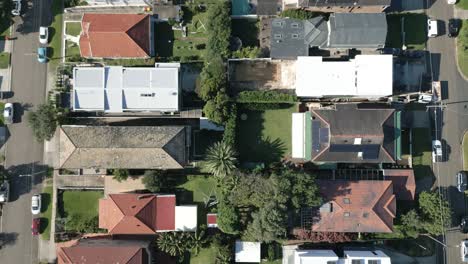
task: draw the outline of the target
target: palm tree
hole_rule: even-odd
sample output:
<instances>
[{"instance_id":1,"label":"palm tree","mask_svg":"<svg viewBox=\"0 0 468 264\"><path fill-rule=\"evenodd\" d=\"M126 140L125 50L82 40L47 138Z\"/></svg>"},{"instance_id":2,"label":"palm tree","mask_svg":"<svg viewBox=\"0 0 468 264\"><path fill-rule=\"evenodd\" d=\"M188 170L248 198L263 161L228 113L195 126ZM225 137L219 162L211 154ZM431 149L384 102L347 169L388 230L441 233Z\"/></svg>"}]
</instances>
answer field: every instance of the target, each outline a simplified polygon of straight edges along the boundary
<instances>
[{"instance_id":1,"label":"palm tree","mask_svg":"<svg viewBox=\"0 0 468 264\"><path fill-rule=\"evenodd\" d=\"M205 244L206 243L205 236L205 227L206 226L202 225L197 232L192 235L191 236L190 242L190 246L192 250L195 255L198 255L201 249Z\"/></svg>"},{"instance_id":2,"label":"palm tree","mask_svg":"<svg viewBox=\"0 0 468 264\"><path fill-rule=\"evenodd\" d=\"M204 165L207 170L211 173L217 177L222 178L229 174L236 168L236 164L237 160L235 156L237 155L236 151L234 150L232 146L223 141L216 143L209 148L207 152L206 161Z\"/></svg>"},{"instance_id":3,"label":"palm tree","mask_svg":"<svg viewBox=\"0 0 468 264\"><path fill-rule=\"evenodd\" d=\"M179 234L176 232L168 232L166 233L162 233L158 236L157 241L157 245L160 250L167 253L172 256L183 256L185 252L187 249L186 241L184 233Z\"/></svg>"}]
</instances>

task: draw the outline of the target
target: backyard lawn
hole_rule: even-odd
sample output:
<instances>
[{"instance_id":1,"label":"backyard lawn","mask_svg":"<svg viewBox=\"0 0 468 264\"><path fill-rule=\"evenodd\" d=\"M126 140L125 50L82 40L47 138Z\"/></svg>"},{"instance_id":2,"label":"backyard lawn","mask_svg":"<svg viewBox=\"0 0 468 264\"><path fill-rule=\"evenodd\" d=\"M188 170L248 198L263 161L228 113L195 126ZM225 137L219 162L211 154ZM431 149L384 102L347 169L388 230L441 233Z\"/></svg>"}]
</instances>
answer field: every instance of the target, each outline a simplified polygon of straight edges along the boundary
<instances>
[{"instance_id":1,"label":"backyard lawn","mask_svg":"<svg viewBox=\"0 0 468 264\"><path fill-rule=\"evenodd\" d=\"M408 13L404 14L391 14L387 15L388 32L387 33L386 47L398 48L402 48L403 44L401 23L402 19L404 19L404 28L406 39L405 43L408 49L412 49L421 50L425 49L425 43L427 39L426 33L427 17L425 14Z\"/></svg>"},{"instance_id":2,"label":"backyard lawn","mask_svg":"<svg viewBox=\"0 0 468 264\"><path fill-rule=\"evenodd\" d=\"M7 69L10 63L10 53L6 52L1 52L0 55L0 69Z\"/></svg>"},{"instance_id":3,"label":"backyard lawn","mask_svg":"<svg viewBox=\"0 0 468 264\"><path fill-rule=\"evenodd\" d=\"M282 158L291 154L291 114L297 110L295 105L284 108L259 111L255 111L243 109L239 107L238 131L237 132L238 145L237 147L242 161L253 162L264 162L268 163L278 161Z\"/></svg>"},{"instance_id":4,"label":"backyard lawn","mask_svg":"<svg viewBox=\"0 0 468 264\"><path fill-rule=\"evenodd\" d=\"M98 217L98 200L103 197L103 191L64 191L62 195L63 207L63 216L69 220L73 219L75 221L67 222L65 225L65 230L77 230L76 224L89 223L94 219Z\"/></svg>"},{"instance_id":5,"label":"backyard lawn","mask_svg":"<svg viewBox=\"0 0 468 264\"><path fill-rule=\"evenodd\" d=\"M412 138L413 144L412 149L413 167L415 176L417 180L426 177L433 177L433 173L431 168L432 160L432 155L431 150L432 146L431 139L431 134L429 128L412 128Z\"/></svg>"},{"instance_id":6,"label":"backyard lawn","mask_svg":"<svg viewBox=\"0 0 468 264\"><path fill-rule=\"evenodd\" d=\"M216 255L216 248L212 247L208 247L206 248L202 248L197 256L195 256L192 252L190 260L190 264L213 264L215 263Z\"/></svg>"},{"instance_id":7,"label":"backyard lawn","mask_svg":"<svg viewBox=\"0 0 468 264\"><path fill-rule=\"evenodd\" d=\"M41 222L40 231L42 239L48 240L50 239L50 235L52 211L52 202L53 190L53 186L49 184L44 188L42 193L41 194Z\"/></svg>"},{"instance_id":8,"label":"backyard lawn","mask_svg":"<svg viewBox=\"0 0 468 264\"><path fill-rule=\"evenodd\" d=\"M206 207L206 204L211 196L216 196L216 180L212 176L194 175L187 175L188 181L178 186L178 188L182 188L184 189L183 193L177 194L177 197L180 202L184 204L198 204L198 225L206 224L206 214L208 211Z\"/></svg>"},{"instance_id":9,"label":"backyard lawn","mask_svg":"<svg viewBox=\"0 0 468 264\"><path fill-rule=\"evenodd\" d=\"M465 77L468 77L468 20L464 20L459 35L457 39L458 63L459 66L462 72ZM468 8L468 0L466 0L467 6L467 10Z\"/></svg>"},{"instance_id":10,"label":"backyard lawn","mask_svg":"<svg viewBox=\"0 0 468 264\"><path fill-rule=\"evenodd\" d=\"M79 22L69 22L67 23L66 24L66 34L69 35L75 36L79 36L81 32L81 23Z\"/></svg>"}]
</instances>

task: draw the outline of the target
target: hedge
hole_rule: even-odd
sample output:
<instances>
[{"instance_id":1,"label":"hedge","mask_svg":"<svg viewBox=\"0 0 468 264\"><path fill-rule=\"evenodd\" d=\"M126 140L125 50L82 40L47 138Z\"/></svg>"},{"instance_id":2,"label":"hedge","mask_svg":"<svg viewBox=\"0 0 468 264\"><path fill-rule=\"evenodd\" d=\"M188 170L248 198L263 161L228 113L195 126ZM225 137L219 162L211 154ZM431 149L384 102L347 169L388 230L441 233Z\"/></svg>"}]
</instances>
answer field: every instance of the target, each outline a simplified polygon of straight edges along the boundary
<instances>
[{"instance_id":1,"label":"hedge","mask_svg":"<svg viewBox=\"0 0 468 264\"><path fill-rule=\"evenodd\" d=\"M226 121L225 128L223 136L223 141L224 141L232 146L236 147L236 135L237 115L237 107L235 103L232 103L230 107L230 114Z\"/></svg>"},{"instance_id":2,"label":"hedge","mask_svg":"<svg viewBox=\"0 0 468 264\"><path fill-rule=\"evenodd\" d=\"M284 93L273 91L243 91L238 94L235 98L236 103L294 103L297 101L297 97L295 95Z\"/></svg>"}]
</instances>

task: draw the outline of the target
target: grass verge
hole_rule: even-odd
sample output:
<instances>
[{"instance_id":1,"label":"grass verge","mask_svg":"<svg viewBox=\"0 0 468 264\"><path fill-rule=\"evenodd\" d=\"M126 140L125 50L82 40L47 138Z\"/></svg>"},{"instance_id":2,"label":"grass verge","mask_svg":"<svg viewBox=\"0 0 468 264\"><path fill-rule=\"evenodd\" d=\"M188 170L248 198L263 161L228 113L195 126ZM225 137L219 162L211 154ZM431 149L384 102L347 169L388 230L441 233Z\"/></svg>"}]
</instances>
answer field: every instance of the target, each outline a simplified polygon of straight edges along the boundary
<instances>
[{"instance_id":1,"label":"grass verge","mask_svg":"<svg viewBox=\"0 0 468 264\"><path fill-rule=\"evenodd\" d=\"M283 157L291 154L291 136L292 114L297 110L295 105L290 105L285 108L264 110L265 111L259 111L247 110L240 107L238 116L241 117L238 121L238 127L237 134L238 144L237 148L243 161L254 162L264 162L268 163L278 161Z\"/></svg>"},{"instance_id":2,"label":"grass verge","mask_svg":"<svg viewBox=\"0 0 468 264\"><path fill-rule=\"evenodd\" d=\"M431 134L429 128L412 128L412 151L413 167L416 180L426 177L434 177L431 166L432 162L431 145Z\"/></svg>"},{"instance_id":3,"label":"grass verge","mask_svg":"<svg viewBox=\"0 0 468 264\"><path fill-rule=\"evenodd\" d=\"M464 20L457 39L457 48L458 64L461 70L463 75L468 78L468 20ZM468 7L468 0L466 0L467 4Z\"/></svg>"},{"instance_id":4,"label":"grass verge","mask_svg":"<svg viewBox=\"0 0 468 264\"><path fill-rule=\"evenodd\" d=\"M0 69L7 69L9 67L10 61L10 53L6 52L1 52L0 55Z\"/></svg>"},{"instance_id":5,"label":"grass verge","mask_svg":"<svg viewBox=\"0 0 468 264\"><path fill-rule=\"evenodd\" d=\"M49 28L50 41L49 50L49 55L51 67L51 70L55 72L56 67L61 61L62 30L63 22L63 0L53 0L52 5L52 11L53 17L51 26Z\"/></svg>"},{"instance_id":6,"label":"grass verge","mask_svg":"<svg viewBox=\"0 0 468 264\"><path fill-rule=\"evenodd\" d=\"M41 227L40 227L42 239L46 240L50 240L50 232L52 221L51 216L52 218L52 211L53 191L53 187L52 185L48 185L46 186L45 186L41 195L41 203L42 201L41 210Z\"/></svg>"},{"instance_id":7,"label":"grass verge","mask_svg":"<svg viewBox=\"0 0 468 264\"><path fill-rule=\"evenodd\" d=\"M468 10L468 0L458 0L457 4L455 5L459 8L463 9Z\"/></svg>"}]
</instances>

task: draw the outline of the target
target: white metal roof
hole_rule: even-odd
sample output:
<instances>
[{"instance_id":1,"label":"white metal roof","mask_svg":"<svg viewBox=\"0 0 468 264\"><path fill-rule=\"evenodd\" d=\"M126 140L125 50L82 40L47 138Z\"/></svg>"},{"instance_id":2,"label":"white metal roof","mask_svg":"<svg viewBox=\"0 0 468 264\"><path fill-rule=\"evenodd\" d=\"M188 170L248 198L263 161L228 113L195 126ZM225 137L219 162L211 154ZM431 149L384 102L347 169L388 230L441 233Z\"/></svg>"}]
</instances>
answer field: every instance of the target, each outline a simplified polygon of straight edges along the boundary
<instances>
[{"instance_id":1,"label":"white metal roof","mask_svg":"<svg viewBox=\"0 0 468 264\"><path fill-rule=\"evenodd\" d=\"M292 157L295 158L305 158L305 140L306 142L305 135L305 114L303 113L293 113L292 116Z\"/></svg>"},{"instance_id":2,"label":"white metal roof","mask_svg":"<svg viewBox=\"0 0 468 264\"><path fill-rule=\"evenodd\" d=\"M294 260L294 264L328 264L330 260L331 261L338 261L339 259L338 257L333 250L297 250L295 251Z\"/></svg>"},{"instance_id":3,"label":"white metal roof","mask_svg":"<svg viewBox=\"0 0 468 264\"><path fill-rule=\"evenodd\" d=\"M182 206L176 206L175 209L175 230L178 231L196 231L197 225L197 206L195 205L184 205Z\"/></svg>"},{"instance_id":4,"label":"white metal roof","mask_svg":"<svg viewBox=\"0 0 468 264\"><path fill-rule=\"evenodd\" d=\"M246 263L244 262L251 263L259 263L261 260L261 243L259 242L252 242L236 241L235 244L235 262Z\"/></svg>"},{"instance_id":5,"label":"white metal roof","mask_svg":"<svg viewBox=\"0 0 468 264\"><path fill-rule=\"evenodd\" d=\"M118 113L128 111L160 111L171 112L179 110L179 72L180 64L176 63L159 63L153 68L148 67L142 68L128 68L120 66L92 67L75 67L73 71L74 86L73 89L73 111L103 111L111 113Z\"/></svg>"},{"instance_id":6,"label":"white metal roof","mask_svg":"<svg viewBox=\"0 0 468 264\"><path fill-rule=\"evenodd\" d=\"M357 55L355 58L348 61L323 61L322 57L315 56L303 57L298 57L296 64L296 94L300 97L314 97L343 96L375 98L392 95L393 91L393 59L392 55Z\"/></svg>"}]
</instances>

